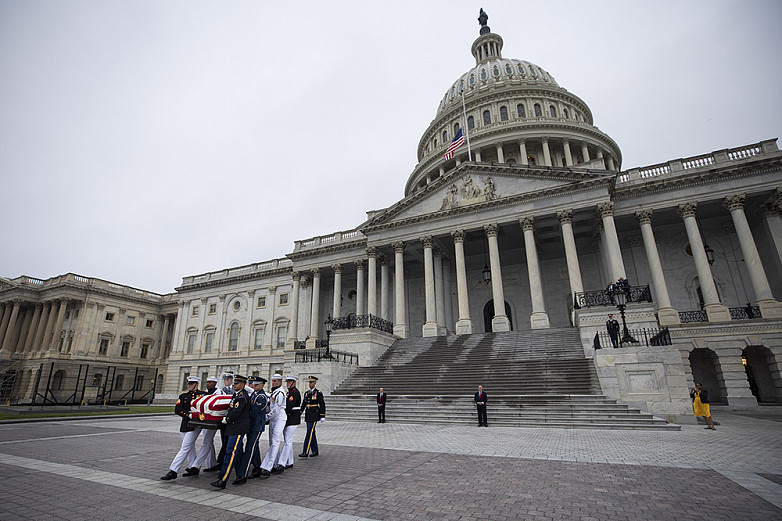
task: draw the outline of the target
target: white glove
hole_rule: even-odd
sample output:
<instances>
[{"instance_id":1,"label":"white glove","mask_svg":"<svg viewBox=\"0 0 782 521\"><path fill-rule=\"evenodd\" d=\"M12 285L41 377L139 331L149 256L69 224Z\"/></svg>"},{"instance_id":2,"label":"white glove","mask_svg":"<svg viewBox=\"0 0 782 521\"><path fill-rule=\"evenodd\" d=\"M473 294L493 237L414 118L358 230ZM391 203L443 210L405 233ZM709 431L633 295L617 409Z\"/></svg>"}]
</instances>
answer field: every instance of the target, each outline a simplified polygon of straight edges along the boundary
<instances>
[{"instance_id":1,"label":"white glove","mask_svg":"<svg viewBox=\"0 0 782 521\"><path fill-rule=\"evenodd\" d=\"M325 421L325 418L322 418L318 421L323 422Z\"/></svg>"}]
</instances>

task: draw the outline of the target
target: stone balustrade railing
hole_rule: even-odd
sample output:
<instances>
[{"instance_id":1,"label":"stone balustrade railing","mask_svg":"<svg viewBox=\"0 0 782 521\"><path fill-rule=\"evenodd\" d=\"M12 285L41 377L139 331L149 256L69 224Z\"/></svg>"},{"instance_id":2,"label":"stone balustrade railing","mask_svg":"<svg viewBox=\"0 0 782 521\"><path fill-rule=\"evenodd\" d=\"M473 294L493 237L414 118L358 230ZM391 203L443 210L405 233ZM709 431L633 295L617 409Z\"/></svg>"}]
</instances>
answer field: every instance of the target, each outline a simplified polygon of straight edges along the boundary
<instances>
[{"instance_id":1,"label":"stone balustrade railing","mask_svg":"<svg viewBox=\"0 0 782 521\"><path fill-rule=\"evenodd\" d=\"M642 183L662 177L673 177L695 169L706 168L719 164L744 160L749 158L771 154L779 151L776 142L776 138L741 147L716 151L709 154L674 160L664 163L631 169L621 172L617 179L617 186L626 183Z\"/></svg>"},{"instance_id":2,"label":"stone balustrade railing","mask_svg":"<svg viewBox=\"0 0 782 521\"><path fill-rule=\"evenodd\" d=\"M266 272L293 266L293 261L287 258L279 258L268 261L241 266L203 274L184 277L182 286L226 279L240 276Z\"/></svg>"},{"instance_id":3,"label":"stone balustrade railing","mask_svg":"<svg viewBox=\"0 0 782 521\"><path fill-rule=\"evenodd\" d=\"M356 241L356 240L365 239L365 236L357 230L351 230L347 231L341 231L328 235L315 237L303 240L294 241L294 252L299 252L306 249L315 248L327 245Z\"/></svg>"},{"instance_id":4,"label":"stone balustrade railing","mask_svg":"<svg viewBox=\"0 0 782 521\"><path fill-rule=\"evenodd\" d=\"M44 280L26 276L21 276L12 280L22 286L28 286L38 290L51 288L57 286L68 285L82 288L101 289L125 296L147 299L158 300L171 300L170 295L162 295L154 292L142 290L100 279L87 277L72 273L69 273Z\"/></svg>"}]
</instances>

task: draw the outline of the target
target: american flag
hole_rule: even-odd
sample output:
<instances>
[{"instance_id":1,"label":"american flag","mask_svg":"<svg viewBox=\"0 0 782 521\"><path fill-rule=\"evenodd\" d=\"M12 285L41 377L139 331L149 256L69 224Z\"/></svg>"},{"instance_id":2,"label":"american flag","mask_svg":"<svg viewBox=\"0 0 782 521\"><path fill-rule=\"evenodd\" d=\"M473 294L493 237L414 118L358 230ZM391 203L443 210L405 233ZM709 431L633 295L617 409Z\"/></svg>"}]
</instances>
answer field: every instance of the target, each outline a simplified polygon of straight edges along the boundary
<instances>
[{"instance_id":1,"label":"american flag","mask_svg":"<svg viewBox=\"0 0 782 521\"><path fill-rule=\"evenodd\" d=\"M454 153L458 148L464 144L464 138L461 127L448 147L444 156L444 160L447 161L453 157Z\"/></svg>"}]
</instances>

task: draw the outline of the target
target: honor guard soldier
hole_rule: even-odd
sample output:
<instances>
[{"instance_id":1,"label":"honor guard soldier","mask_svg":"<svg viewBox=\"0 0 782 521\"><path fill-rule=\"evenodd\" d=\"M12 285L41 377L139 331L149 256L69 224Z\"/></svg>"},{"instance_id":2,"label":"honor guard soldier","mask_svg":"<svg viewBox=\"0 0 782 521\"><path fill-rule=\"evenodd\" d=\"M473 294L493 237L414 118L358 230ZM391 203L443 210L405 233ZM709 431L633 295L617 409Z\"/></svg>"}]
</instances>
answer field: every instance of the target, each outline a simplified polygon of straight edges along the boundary
<instances>
[{"instance_id":1,"label":"honor guard soldier","mask_svg":"<svg viewBox=\"0 0 782 521\"><path fill-rule=\"evenodd\" d=\"M265 429L266 417L266 413L268 406L268 398L263 388L266 382L265 378L257 377L253 377L249 380L254 391L250 396L250 430L245 447L243 458L238 469L238 473L243 477L238 484L244 483L248 479L253 479L260 476L261 466L261 462L258 443L262 434ZM248 476L249 468L252 463L253 471Z\"/></svg>"},{"instance_id":2,"label":"honor guard soldier","mask_svg":"<svg viewBox=\"0 0 782 521\"><path fill-rule=\"evenodd\" d=\"M212 469L219 470L219 467L215 469L217 462L216 453L214 445L214 438L218 430L216 429L202 429L202 445L199 451L195 462L190 468L186 470L183 476L195 476L199 475L201 466L206 465L205 471ZM217 387L218 381L217 377L208 377L206 381L206 388L203 394L210 395L220 392Z\"/></svg>"},{"instance_id":3,"label":"honor guard soldier","mask_svg":"<svg viewBox=\"0 0 782 521\"><path fill-rule=\"evenodd\" d=\"M181 417L180 432L182 440L180 449L171 464L169 472L159 479L166 481L176 479L178 471L186 459L191 466L186 469L186 475L192 475L187 473L195 463L196 457L195 444L201 429L189 425L190 415L190 404L193 399L205 393L197 389L201 379L194 377L189 377L187 381L187 391L179 395L175 408L175 413Z\"/></svg>"},{"instance_id":4,"label":"honor guard soldier","mask_svg":"<svg viewBox=\"0 0 782 521\"><path fill-rule=\"evenodd\" d=\"M220 424L221 444L221 448L217 457L217 461L215 465L204 470L207 472L218 471L222 468L227 444L227 437L225 433L225 424ZM220 377L222 384L214 394L229 395L233 395L233 381L234 375L230 373L222 373Z\"/></svg>"},{"instance_id":5,"label":"honor guard soldier","mask_svg":"<svg viewBox=\"0 0 782 521\"><path fill-rule=\"evenodd\" d=\"M304 410L306 426L307 430L302 452L299 456L300 458L315 457L319 454L315 428L317 422L325 420L325 403L322 393L316 387L318 378L314 376L309 376L308 379L309 390L305 392L302 403L302 409Z\"/></svg>"},{"instance_id":6,"label":"honor guard soldier","mask_svg":"<svg viewBox=\"0 0 782 521\"><path fill-rule=\"evenodd\" d=\"M282 376L279 374L275 374L271 377L272 391L270 399L270 409L267 417L269 421L269 448L262 462L261 467L260 478L268 478L273 469L276 473L283 471L285 467L275 467L281 447L283 432L287 421L286 406L286 396L284 388L282 386Z\"/></svg>"},{"instance_id":7,"label":"honor guard soldier","mask_svg":"<svg viewBox=\"0 0 782 521\"><path fill-rule=\"evenodd\" d=\"M293 448L294 435L301 422L301 406L302 400L301 395L296 386L298 377L290 375L286 377L286 384L288 389L286 403L286 425L284 429L284 442L279 458L279 466L286 468L292 468L294 463Z\"/></svg>"},{"instance_id":8,"label":"honor guard soldier","mask_svg":"<svg viewBox=\"0 0 782 521\"><path fill-rule=\"evenodd\" d=\"M226 423L225 432L227 441L224 461L218 479L210 484L216 488L224 489L232 468L241 461L243 454L242 442L244 435L248 433L250 428L249 413L249 396L245 388L246 378L239 375L233 375L233 396L225 419ZM233 484L243 484L247 480L239 475L237 469L237 477Z\"/></svg>"}]
</instances>

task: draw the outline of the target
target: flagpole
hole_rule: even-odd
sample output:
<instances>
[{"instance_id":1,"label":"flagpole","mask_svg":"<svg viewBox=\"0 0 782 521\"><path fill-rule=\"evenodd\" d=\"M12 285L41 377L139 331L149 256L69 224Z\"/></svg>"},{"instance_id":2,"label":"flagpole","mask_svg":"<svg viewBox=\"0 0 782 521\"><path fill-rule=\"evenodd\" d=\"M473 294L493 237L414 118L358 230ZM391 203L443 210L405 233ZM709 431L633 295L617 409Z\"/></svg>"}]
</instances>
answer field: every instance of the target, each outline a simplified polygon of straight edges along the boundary
<instances>
[{"instance_id":1,"label":"flagpole","mask_svg":"<svg viewBox=\"0 0 782 521\"><path fill-rule=\"evenodd\" d=\"M462 90L462 95L463 109L464 121L463 119L464 125L465 135L467 140L468 152L468 157L470 162L472 161L470 144L468 128L467 122L466 109L464 97L464 90Z\"/></svg>"}]
</instances>

